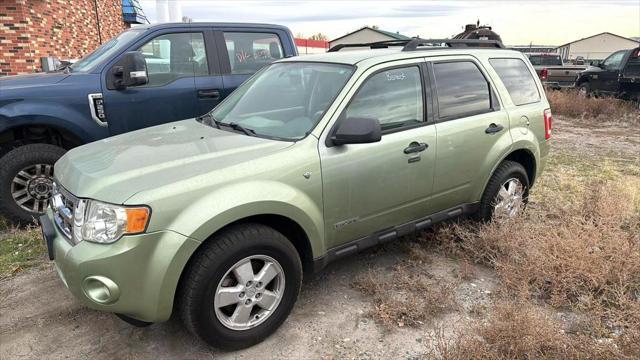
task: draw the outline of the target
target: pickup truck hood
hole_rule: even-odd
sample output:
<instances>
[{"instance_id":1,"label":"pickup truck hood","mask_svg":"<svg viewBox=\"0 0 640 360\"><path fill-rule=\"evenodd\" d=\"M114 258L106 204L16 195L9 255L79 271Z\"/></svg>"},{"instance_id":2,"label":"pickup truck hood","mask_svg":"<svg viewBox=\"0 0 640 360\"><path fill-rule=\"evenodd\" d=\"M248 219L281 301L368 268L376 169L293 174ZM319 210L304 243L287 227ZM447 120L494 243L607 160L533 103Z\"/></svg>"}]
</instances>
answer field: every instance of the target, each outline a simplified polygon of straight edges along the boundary
<instances>
[{"instance_id":1,"label":"pickup truck hood","mask_svg":"<svg viewBox=\"0 0 640 360\"><path fill-rule=\"evenodd\" d=\"M0 78L0 88L6 90L18 88L23 88L55 84L65 79L70 74L62 72L54 72L50 73L39 73L24 75L19 75L3 77Z\"/></svg>"},{"instance_id":2,"label":"pickup truck hood","mask_svg":"<svg viewBox=\"0 0 640 360\"><path fill-rule=\"evenodd\" d=\"M189 119L136 131L98 141L73 149L63 156L55 165L55 177L62 186L76 196L96 199L107 202L121 204L138 192L166 185L186 178L200 175L268 155L292 145L293 143L266 139L218 129L202 124L193 119Z\"/></svg>"}]
</instances>

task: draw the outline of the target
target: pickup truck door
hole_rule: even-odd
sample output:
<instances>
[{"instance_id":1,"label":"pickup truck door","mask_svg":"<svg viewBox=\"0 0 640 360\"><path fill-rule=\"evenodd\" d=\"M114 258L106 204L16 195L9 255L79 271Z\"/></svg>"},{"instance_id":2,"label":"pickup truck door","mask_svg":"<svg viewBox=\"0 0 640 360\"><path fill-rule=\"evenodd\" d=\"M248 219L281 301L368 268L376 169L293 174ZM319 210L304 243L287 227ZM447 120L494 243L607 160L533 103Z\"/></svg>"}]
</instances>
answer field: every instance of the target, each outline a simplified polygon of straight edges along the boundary
<instances>
[{"instance_id":1,"label":"pickup truck door","mask_svg":"<svg viewBox=\"0 0 640 360\"><path fill-rule=\"evenodd\" d=\"M601 65L602 71L598 73L598 78L596 82L596 86L592 89L598 91L611 93L612 92L617 92L619 87L618 78L624 56L627 51L623 50L614 53L604 60Z\"/></svg>"},{"instance_id":2,"label":"pickup truck door","mask_svg":"<svg viewBox=\"0 0 640 360\"><path fill-rule=\"evenodd\" d=\"M215 29L214 36L220 60L223 87L221 94L223 98L227 96L252 75L263 67L276 60L283 58L286 54L291 55L295 54L295 49L291 48L290 41L282 41L291 37L284 31L278 29L234 28L228 27Z\"/></svg>"},{"instance_id":3,"label":"pickup truck door","mask_svg":"<svg viewBox=\"0 0 640 360\"><path fill-rule=\"evenodd\" d=\"M413 59L391 64L381 64L367 71L360 79L366 79L352 88L343 104L335 113L336 122L328 126L319 143L319 150L322 170L325 231L328 247L334 247L352 240L356 240L375 232L429 215L428 208L432 186L435 156L436 137L434 124L429 119L425 82L422 78L426 71L423 63L418 63ZM380 121L382 128L382 140L375 143L328 146L326 140L338 123L354 117L375 117Z\"/></svg>"},{"instance_id":4,"label":"pickup truck door","mask_svg":"<svg viewBox=\"0 0 640 360\"><path fill-rule=\"evenodd\" d=\"M194 28L169 29L157 31L134 44L128 51L138 50L142 52L147 64L149 83L143 86L129 87L123 90L109 88L106 78L111 70L112 65L105 68L102 75L103 81L102 85L106 117L110 134L114 135L138 129L198 116L201 112L196 93L195 81L196 77L207 77L215 71L216 60L209 58L212 39L207 40L211 35L206 28Z\"/></svg>"}]
</instances>

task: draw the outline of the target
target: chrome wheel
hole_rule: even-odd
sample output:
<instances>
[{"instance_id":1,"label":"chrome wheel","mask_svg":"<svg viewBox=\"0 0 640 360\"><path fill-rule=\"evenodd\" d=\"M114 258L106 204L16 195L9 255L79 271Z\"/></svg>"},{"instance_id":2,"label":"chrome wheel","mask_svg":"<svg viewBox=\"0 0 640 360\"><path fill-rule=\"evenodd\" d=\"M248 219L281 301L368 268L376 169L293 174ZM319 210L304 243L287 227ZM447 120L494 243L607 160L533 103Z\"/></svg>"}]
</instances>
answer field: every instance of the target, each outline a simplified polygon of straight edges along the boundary
<instances>
[{"instance_id":1,"label":"chrome wheel","mask_svg":"<svg viewBox=\"0 0 640 360\"><path fill-rule=\"evenodd\" d=\"M214 305L216 317L225 327L235 330L246 330L259 325L272 315L283 297L285 285L285 278L283 269L275 259L264 255L254 255L241 260L231 267L223 277L217 287L214 299Z\"/></svg>"},{"instance_id":2,"label":"chrome wheel","mask_svg":"<svg viewBox=\"0 0 640 360\"><path fill-rule=\"evenodd\" d=\"M13 179L11 185L11 194L15 202L23 209L32 213L43 213L48 206L51 195L53 183L53 165L47 164L35 164L27 167L19 171Z\"/></svg>"},{"instance_id":3,"label":"chrome wheel","mask_svg":"<svg viewBox=\"0 0 640 360\"><path fill-rule=\"evenodd\" d=\"M494 202L494 218L501 219L509 219L515 217L518 213L525 205L526 201L525 197L526 189L524 185L517 178L510 178L501 186Z\"/></svg>"}]
</instances>

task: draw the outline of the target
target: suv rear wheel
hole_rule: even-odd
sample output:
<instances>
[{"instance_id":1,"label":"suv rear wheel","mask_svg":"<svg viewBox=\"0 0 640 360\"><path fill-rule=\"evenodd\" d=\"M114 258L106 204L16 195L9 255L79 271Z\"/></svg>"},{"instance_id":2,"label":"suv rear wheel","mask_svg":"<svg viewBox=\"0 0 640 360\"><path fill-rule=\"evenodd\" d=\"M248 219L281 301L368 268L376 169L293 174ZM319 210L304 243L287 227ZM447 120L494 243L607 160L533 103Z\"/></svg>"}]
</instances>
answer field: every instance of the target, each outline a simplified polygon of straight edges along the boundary
<instances>
[{"instance_id":1,"label":"suv rear wheel","mask_svg":"<svg viewBox=\"0 0 640 360\"><path fill-rule=\"evenodd\" d=\"M300 289L302 278L302 265L296 249L286 237L272 228L259 224L240 224L231 227L216 235L199 249L187 270L182 281L179 305L182 319L188 329L208 343L221 349L236 349L248 347L261 341L273 333L287 317L292 309Z\"/></svg>"},{"instance_id":2,"label":"suv rear wheel","mask_svg":"<svg viewBox=\"0 0 640 360\"><path fill-rule=\"evenodd\" d=\"M62 148L48 144L28 144L12 150L0 158L0 215L6 216L11 220L25 224L30 222L46 211L50 199L53 180L53 171L54 163L66 152Z\"/></svg>"},{"instance_id":3,"label":"suv rear wheel","mask_svg":"<svg viewBox=\"0 0 640 360\"><path fill-rule=\"evenodd\" d=\"M501 163L495 171L485 189L481 202L480 209L478 215L479 219L483 221L488 221L493 218L499 220L504 220L512 218L516 216L525 208L528 201L528 197L530 184L526 170L521 164L513 161L506 160Z\"/></svg>"}]
</instances>

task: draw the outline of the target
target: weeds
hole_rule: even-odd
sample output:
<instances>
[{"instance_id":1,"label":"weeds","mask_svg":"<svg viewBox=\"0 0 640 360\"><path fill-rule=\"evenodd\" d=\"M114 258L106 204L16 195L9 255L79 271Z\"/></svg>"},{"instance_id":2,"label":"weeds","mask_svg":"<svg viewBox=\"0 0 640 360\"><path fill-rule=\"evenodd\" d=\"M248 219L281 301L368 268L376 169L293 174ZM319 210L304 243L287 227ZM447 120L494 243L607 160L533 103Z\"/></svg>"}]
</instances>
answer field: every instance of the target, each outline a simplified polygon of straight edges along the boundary
<instances>
[{"instance_id":1,"label":"weeds","mask_svg":"<svg viewBox=\"0 0 640 360\"><path fill-rule=\"evenodd\" d=\"M457 305L453 286L448 283L441 282L436 279L428 282L429 276L424 276L416 267L417 262L409 260L396 265L389 275L378 271L370 270L357 278L354 282L354 287L360 290L365 295L371 297L374 307L369 313L372 317L389 329L396 327L410 326L415 327L430 321L437 316L456 309Z\"/></svg>"},{"instance_id":2,"label":"weeds","mask_svg":"<svg viewBox=\"0 0 640 360\"><path fill-rule=\"evenodd\" d=\"M631 102L608 97L603 97L599 98L591 97L587 98L579 95L577 91L547 91L547 97L553 113L579 119L598 119L605 118L606 120L615 119L620 122L640 123L640 113L637 109L637 105Z\"/></svg>"}]
</instances>

